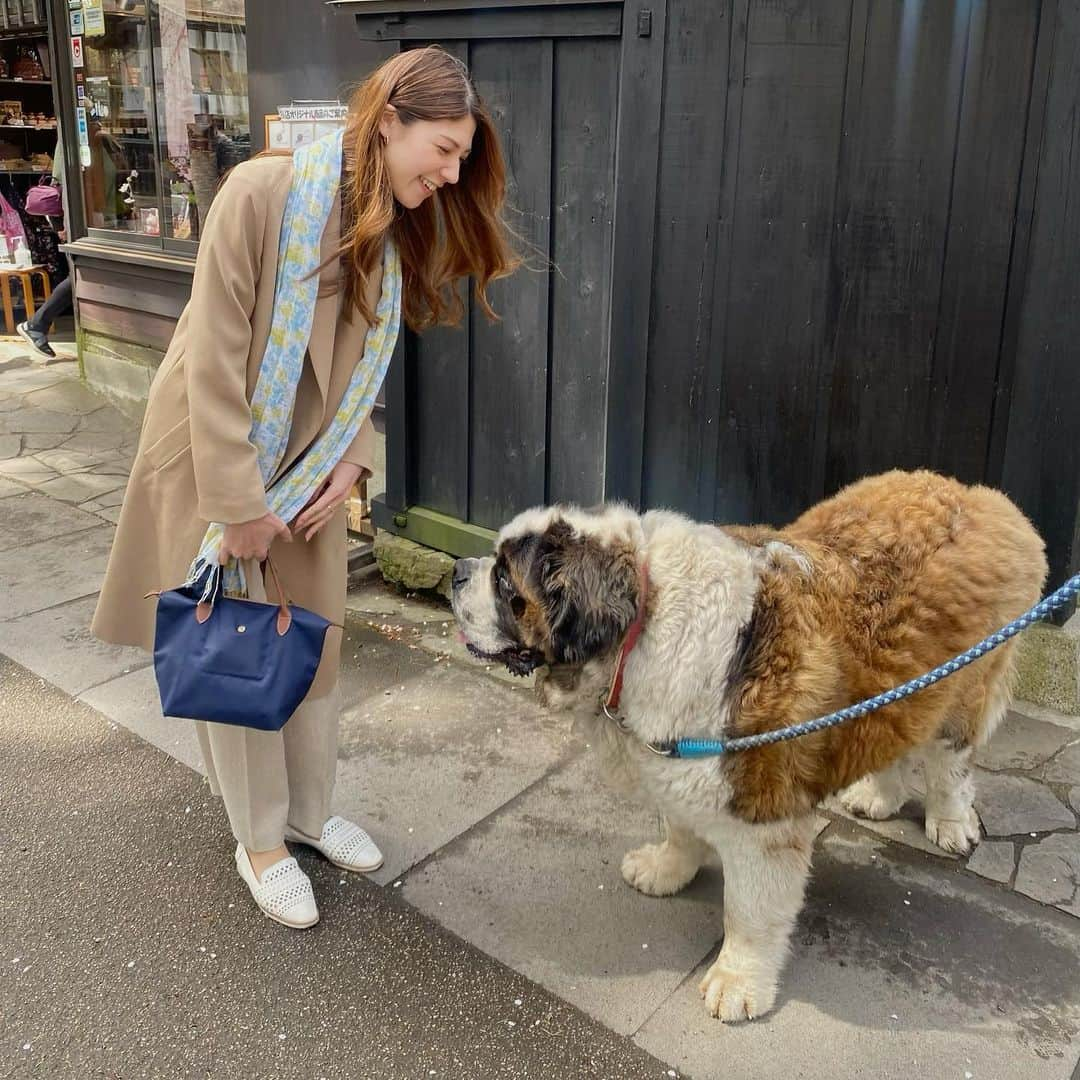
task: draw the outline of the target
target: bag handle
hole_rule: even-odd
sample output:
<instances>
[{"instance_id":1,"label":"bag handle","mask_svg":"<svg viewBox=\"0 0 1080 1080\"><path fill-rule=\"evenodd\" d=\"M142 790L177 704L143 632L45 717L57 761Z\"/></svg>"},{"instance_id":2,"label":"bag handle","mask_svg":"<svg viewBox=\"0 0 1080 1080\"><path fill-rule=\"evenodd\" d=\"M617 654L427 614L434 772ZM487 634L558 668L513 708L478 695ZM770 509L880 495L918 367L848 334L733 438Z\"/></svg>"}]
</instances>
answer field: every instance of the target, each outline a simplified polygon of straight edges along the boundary
<instances>
[{"instance_id":1,"label":"bag handle","mask_svg":"<svg viewBox=\"0 0 1080 1080\"><path fill-rule=\"evenodd\" d=\"M279 605L279 613L277 621L277 631L279 636L283 636L291 626L292 616L289 610L289 599L282 582L268 552L265 562L271 574L278 595Z\"/></svg>"},{"instance_id":2,"label":"bag handle","mask_svg":"<svg viewBox=\"0 0 1080 1080\"><path fill-rule=\"evenodd\" d=\"M265 562L270 571L278 596L277 634L283 637L291 627L292 617L289 607L290 601L273 562L268 553ZM214 587L209 600L202 600L196 606L195 618L201 624L207 621L212 613L214 603L222 592L222 575L219 567L213 567L211 571L215 576Z\"/></svg>"}]
</instances>

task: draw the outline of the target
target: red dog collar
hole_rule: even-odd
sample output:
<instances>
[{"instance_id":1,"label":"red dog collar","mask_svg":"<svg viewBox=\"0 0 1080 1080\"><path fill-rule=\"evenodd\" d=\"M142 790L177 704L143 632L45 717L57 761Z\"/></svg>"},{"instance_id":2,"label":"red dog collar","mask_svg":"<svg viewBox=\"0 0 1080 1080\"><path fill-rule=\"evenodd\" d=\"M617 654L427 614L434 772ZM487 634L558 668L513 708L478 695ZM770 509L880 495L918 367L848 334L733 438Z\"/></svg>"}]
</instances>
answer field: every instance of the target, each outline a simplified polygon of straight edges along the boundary
<instances>
[{"instance_id":1,"label":"red dog collar","mask_svg":"<svg viewBox=\"0 0 1080 1080\"><path fill-rule=\"evenodd\" d=\"M646 606L649 584L648 564L644 561L639 568L639 589L637 615L628 630L621 647L605 706L605 711L617 710L621 695L625 665L627 658L636 645L643 629L646 615Z\"/></svg>"}]
</instances>

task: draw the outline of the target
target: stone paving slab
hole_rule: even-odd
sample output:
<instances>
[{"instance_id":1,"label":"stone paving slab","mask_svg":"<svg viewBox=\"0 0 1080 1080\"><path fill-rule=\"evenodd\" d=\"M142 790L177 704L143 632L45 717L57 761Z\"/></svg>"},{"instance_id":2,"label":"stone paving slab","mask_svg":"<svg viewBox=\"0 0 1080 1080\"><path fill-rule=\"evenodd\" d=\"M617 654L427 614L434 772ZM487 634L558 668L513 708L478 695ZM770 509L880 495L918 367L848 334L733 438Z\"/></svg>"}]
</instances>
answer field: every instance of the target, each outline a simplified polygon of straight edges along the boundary
<instances>
[{"instance_id":1,"label":"stone paving slab","mask_svg":"<svg viewBox=\"0 0 1080 1080\"><path fill-rule=\"evenodd\" d=\"M1074 832L1051 835L1025 847L1021 855L1015 886L1016 890L1043 903L1053 905L1073 915L1080 916L1080 834Z\"/></svg>"},{"instance_id":2,"label":"stone paving slab","mask_svg":"<svg viewBox=\"0 0 1080 1080\"><path fill-rule=\"evenodd\" d=\"M21 487L22 494L5 501L3 513L0 517L0 551L9 551L14 548L23 548L41 541L54 540L100 526L102 522L98 517L37 492L28 492ZM20 564L17 556L4 555L5 576L10 577L15 575Z\"/></svg>"},{"instance_id":3,"label":"stone paving slab","mask_svg":"<svg viewBox=\"0 0 1080 1080\"><path fill-rule=\"evenodd\" d=\"M707 957L635 1034L636 1043L698 1080L780 1076L819 1080L853 1077L900 1080L922 1077L986 1080L1069 1080L1077 1061L1080 1020L1080 927L1074 922L1003 890L992 890L949 865L867 839L843 825L830 830L815 854L815 866L777 1008L771 1015L749 1024L725 1027L709 1016L696 988L712 957Z\"/></svg>"},{"instance_id":4,"label":"stone paving slab","mask_svg":"<svg viewBox=\"0 0 1080 1080\"><path fill-rule=\"evenodd\" d=\"M0 651L70 694L77 695L88 688L129 673L152 663L150 655L139 649L100 642L91 636L89 626L97 601L97 596L89 596L71 603L58 605L36 613L0 623Z\"/></svg>"},{"instance_id":5,"label":"stone paving slab","mask_svg":"<svg viewBox=\"0 0 1080 1080\"><path fill-rule=\"evenodd\" d=\"M357 614L383 617L380 621L405 623L415 625L437 624L441 627L453 620L446 602L437 602L428 598L403 593L395 587L376 579L359 590L350 593L347 599L347 608ZM392 615L394 619L384 618Z\"/></svg>"},{"instance_id":6,"label":"stone paving slab","mask_svg":"<svg viewBox=\"0 0 1080 1080\"><path fill-rule=\"evenodd\" d=\"M0 477L0 500L15 495L25 495L27 492L27 488L20 484L2 477Z\"/></svg>"},{"instance_id":7,"label":"stone paving slab","mask_svg":"<svg viewBox=\"0 0 1080 1080\"><path fill-rule=\"evenodd\" d=\"M985 839L980 842L967 862L967 869L982 877L1004 884L1009 883L1016 868L1016 845L1011 841L994 841Z\"/></svg>"},{"instance_id":8,"label":"stone paving slab","mask_svg":"<svg viewBox=\"0 0 1080 1080\"><path fill-rule=\"evenodd\" d=\"M0 461L0 476L16 480L23 484L30 485L46 482L57 477L58 473L39 462L31 456L22 456Z\"/></svg>"},{"instance_id":9,"label":"stone paving slab","mask_svg":"<svg viewBox=\"0 0 1080 1080\"><path fill-rule=\"evenodd\" d=\"M619 869L624 852L659 839L658 815L609 791L602 783L588 754L535 786L407 877L402 889L407 900L472 943L566 999L620 1033L635 1032L677 987L722 935L720 871L709 867L677 898L659 899L645 896L624 884Z\"/></svg>"},{"instance_id":10,"label":"stone paving slab","mask_svg":"<svg viewBox=\"0 0 1080 1080\"><path fill-rule=\"evenodd\" d=\"M62 446L54 449L39 451L34 454L37 460L63 474L80 473L84 472L95 466L105 463L105 458L103 452L86 451L71 449L66 446Z\"/></svg>"},{"instance_id":11,"label":"stone paving slab","mask_svg":"<svg viewBox=\"0 0 1080 1080\"><path fill-rule=\"evenodd\" d=\"M975 806L988 836L997 837L1046 832L1062 829L1077 829L1076 817L1049 788L1031 779L979 771L976 777L976 793Z\"/></svg>"},{"instance_id":12,"label":"stone paving slab","mask_svg":"<svg viewBox=\"0 0 1080 1080\"><path fill-rule=\"evenodd\" d=\"M41 389L32 390L26 397L26 403L35 407L49 409L77 416L87 415L102 408L102 397L75 379L67 379Z\"/></svg>"},{"instance_id":13,"label":"stone paving slab","mask_svg":"<svg viewBox=\"0 0 1080 1080\"><path fill-rule=\"evenodd\" d=\"M358 619L351 611L346 617L341 653L342 661L339 681L344 709L370 701L387 691L396 692L401 684L420 678L432 668L431 658L417 649L409 649L411 641L395 623L374 624Z\"/></svg>"},{"instance_id":14,"label":"stone paving slab","mask_svg":"<svg viewBox=\"0 0 1080 1080\"><path fill-rule=\"evenodd\" d=\"M29 355L16 355L14 356L5 356L0 359L0 373L8 372L23 368L29 367L32 361Z\"/></svg>"},{"instance_id":15,"label":"stone paving slab","mask_svg":"<svg viewBox=\"0 0 1080 1080\"><path fill-rule=\"evenodd\" d=\"M35 433L62 433L73 432L79 423L77 417L66 413L33 407L25 406L22 408L0 414L0 433L30 434Z\"/></svg>"},{"instance_id":16,"label":"stone paving slab","mask_svg":"<svg viewBox=\"0 0 1080 1080\"><path fill-rule=\"evenodd\" d=\"M110 432L78 431L63 443L63 449L99 455L118 450L124 443L127 437L126 433L122 431Z\"/></svg>"},{"instance_id":17,"label":"stone paving slab","mask_svg":"<svg viewBox=\"0 0 1080 1080\"><path fill-rule=\"evenodd\" d=\"M17 457L21 454L22 446L22 436L19 434L4 434L0 436L0 461Z\"/></svg>"},{"instance_id":18,"label":"stone paving slab","mask_svg":"<svg viewBox=\"0 0 1080 1080\"><path fill-rule=\"evenodd\" d=\"M531 690L535 683L534 676L522 677L512 675L501 665L487 663L472 656L463 643L458 640L455 625L448 604L444 601L402 592L398 587L376 580L349 594L346 606L354 619L398 633L405 641L435 655L450 658L454 663L471 670L480 672L517 689Z\"/></svg>"},{"instance_id":19,"label":"stone paving slab","mask_svg":"<svg viewBox=\"0 0 1080 1080\"><path fill-rule=\"evenodd\" d=\"M110 406L106 406L84 416L79 426L79 432L112 433L118 433L129 434L133 432L137 434L139 425L118 410Z\"/></svg>"},{"instance_id":20,"label":"stone paving slab","mask_svg":"<svg viewBox=\"0 0 1080 1080\"><path fill-rule=\"evenodd\" d=\"M1011 711L996 731L987 745L976 752L974 759L976 764L985 770L998 771L1008 769L1026 771L1043 764L1076 736L1075 732L1058 724L1023 716Z\"/></svg>"},{"instance_id":21,"label":"stone paving slab","mask_svg":"<svg viewBox=\"0 0 1080 1080\"><path fill-rule=\"evenodd\" d=\"M1058 754L1035 774L1040 779L1051 782L1063 784L1074 784L1080 780L1080 740L1077 740Z\"/></svg>"},{"instance_id":22,"label":"stone paving slab","mask_svg":"<svg viewBox=\"0 0 1080 1080\"><path fill-rule=\"evenodd\" d=\"M386 677L376 677L359 696L354 671L345 676L344 689L354 703L343 710L340 728L338 780L335 806L369 824L387 858L384 867L373 876L378 882L388 882L488 816L542 777L572 746L563 724L546 717L532 700L459 669L434 663L424 652L408 653L390 668L399 681L386 686ZM373 651L355 664L371 671L381 667Z\"/></svg>"},{"instance_id":23,"label":"stone paving slab","mask_svg":"<svg viewBox=\"0 0 1080 1080\"><path fill-rule=\"evenodd\" d=\"M46 451L55 449L63 444L68 438L67 432L49 434L37 433L23 435L23 455L30 455L35 454L40 451Z\"/></svg>"},{"instance_id":24,"label":"stone paving slab","mask_svg":"<svg viewBox=\"0 0 1080 1080\"><path fill-rule=\"evenodd\" d=\"M38 485L38 490L49 497L66 502L76 503L99 497L123 487L125 483L121 477L104 475L76 474L68 474Z\"/></svg>"},{"instance_id":25,"label":"stone paving slab","mask_svg":"<svg viewBox=\"0 0 1080 1080\"><path fill-rule=\"evenodd\" d=\"M122 503L126 490L127 484L126 479L120 486L97 497L96 501L99 508L118 508Z\"/></svg>"},{"instance_id":26,"label":"stone paving slab","mask_svg":"<svg viewBox=\"0 0 1080 1080\"><path fill-rule=\"evenodd\" d=\"M95 466L88 470L88 474L93 475L118 477L126 480L130 474L131 468L130 462L120 461L116 461Z\"/></svg>"},{"instance_id":27,"label":"stone paving slab","mask_svg":"<svg viewBox=\"0 0 1080 1080\"><path fill-rule=\"evenodd\" d=\"M21 395L59 383L71 381L72 375L67 369L51 370L35 365L18 370L5 372L0 390L7 395Z\"/></svg>"},{"instance_id":28,"label":"stone paving slab","mask_svg":"<svg viewBox=\"0 0 1080 1080\"><path fill-rule=\"evenodd\" d=\"M2 554L6 572L0 577L0 620L9 620L98 592L105 569L114 531L110 524L101 526L50 540L9 549Z\"/></svg>"},{"instance_id":29,"label":"stone paving slab","mask_svg":"<svg viewBox=\"0 0 1080 1080\"><path fill-rule=\"evenodd\" d=\"M1011 711L1023 718L1042 721L1066 728L1080 735L1080 716L1065 714L1027 701L1015 700L1011 706Z\"/></svg>"}]
</instances>

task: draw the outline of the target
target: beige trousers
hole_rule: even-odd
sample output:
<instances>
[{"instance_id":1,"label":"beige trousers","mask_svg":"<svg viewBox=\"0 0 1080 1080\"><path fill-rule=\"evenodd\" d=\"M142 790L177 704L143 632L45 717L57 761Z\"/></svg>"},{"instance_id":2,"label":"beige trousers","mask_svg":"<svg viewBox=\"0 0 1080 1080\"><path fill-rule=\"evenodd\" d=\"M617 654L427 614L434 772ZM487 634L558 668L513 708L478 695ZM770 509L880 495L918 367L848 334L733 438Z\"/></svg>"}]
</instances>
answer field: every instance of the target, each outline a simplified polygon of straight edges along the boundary
<instances>
[{"instance_id":1,"label":"beige trousers","mask_svg":"<svg viewBox=\"0 0 1080 1080\"><path fill-rule=\"evenodd\" d=\"M234 725L195 721L212 793L223 798L234 838L251 851L267 851L282 845L286 825L317 839L329 815L336 770L340 699L337 685L328 696L304 701L279 732L266 732ZM265 601L262 577L257 564L248 562L244 564L250 599Z\"/></svg>"}]
</instances>

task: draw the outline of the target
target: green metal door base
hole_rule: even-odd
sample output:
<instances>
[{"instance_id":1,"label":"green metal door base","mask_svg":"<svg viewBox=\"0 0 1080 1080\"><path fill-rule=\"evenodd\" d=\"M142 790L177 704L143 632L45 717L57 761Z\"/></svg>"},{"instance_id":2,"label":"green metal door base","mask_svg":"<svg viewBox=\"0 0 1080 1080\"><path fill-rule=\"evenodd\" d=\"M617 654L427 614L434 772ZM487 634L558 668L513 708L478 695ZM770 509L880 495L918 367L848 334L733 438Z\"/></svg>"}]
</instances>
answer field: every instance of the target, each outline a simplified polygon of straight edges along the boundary
<instances>
[{"instance_id":1,"label":"green metal door base","mask_svg":"<svg viewBox=\"0 0 1080 1080\"><path fill-rule=\"evenodd\" d=\"M491 554L497 534L491 530L467 523L427 508L416 506L403 510L396 510L387 505L383 496L376 496L372 501L372 518L376 527L411 540L422 545L459 557L475 557Z\"/></svg>"}]
</instances>

